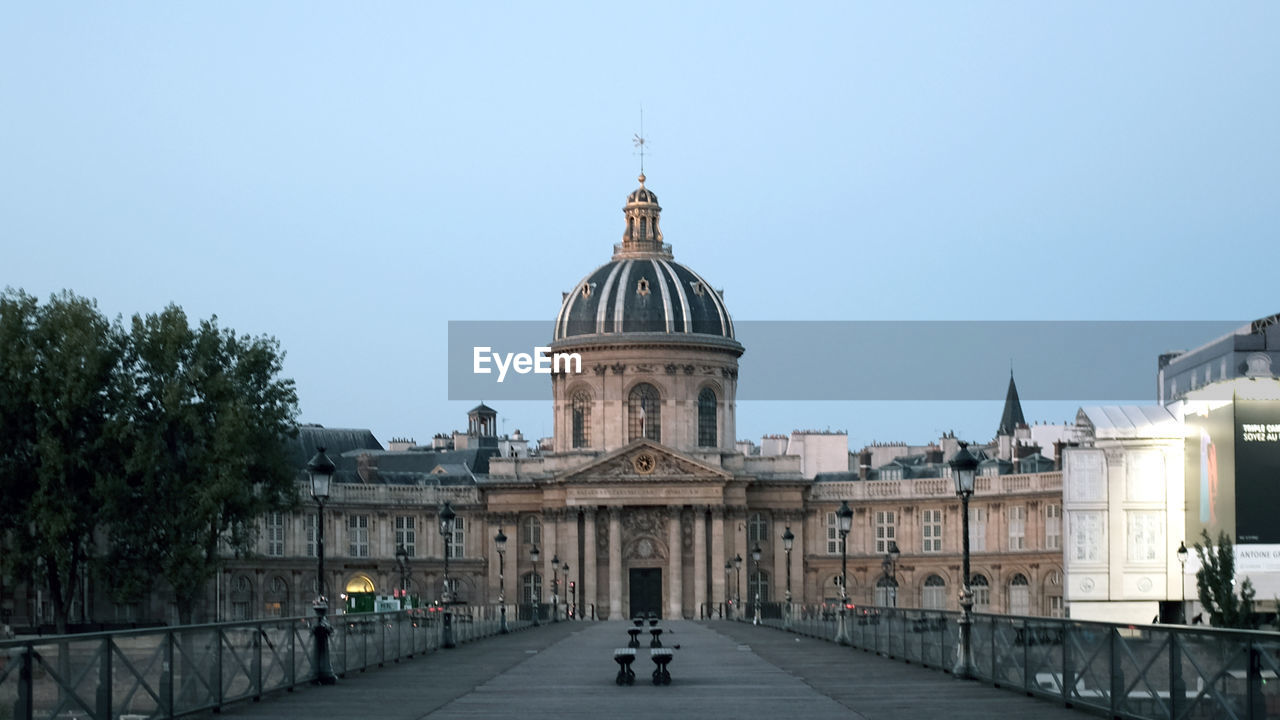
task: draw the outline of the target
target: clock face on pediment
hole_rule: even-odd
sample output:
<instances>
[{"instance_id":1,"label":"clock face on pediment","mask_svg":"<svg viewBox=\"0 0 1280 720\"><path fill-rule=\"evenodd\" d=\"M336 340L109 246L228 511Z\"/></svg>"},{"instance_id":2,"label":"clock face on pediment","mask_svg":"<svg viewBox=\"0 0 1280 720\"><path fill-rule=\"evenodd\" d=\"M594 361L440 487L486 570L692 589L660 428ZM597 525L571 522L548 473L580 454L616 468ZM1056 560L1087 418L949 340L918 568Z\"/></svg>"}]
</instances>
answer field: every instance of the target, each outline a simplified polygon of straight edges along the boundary
<instances>
[{"instance_id":1,"label":"clock face on pediment","mask_svg":"<svg viewBox=\"0 0 1280 720\"><path fill-rule=\"evenodd\" d=\"M731 475L721 470L682 456L656 444L641 441L567 473L562 479L567 482L618 480L705 481L710 480L721 481L729 479Z\"/></svg>"}]
</instances>

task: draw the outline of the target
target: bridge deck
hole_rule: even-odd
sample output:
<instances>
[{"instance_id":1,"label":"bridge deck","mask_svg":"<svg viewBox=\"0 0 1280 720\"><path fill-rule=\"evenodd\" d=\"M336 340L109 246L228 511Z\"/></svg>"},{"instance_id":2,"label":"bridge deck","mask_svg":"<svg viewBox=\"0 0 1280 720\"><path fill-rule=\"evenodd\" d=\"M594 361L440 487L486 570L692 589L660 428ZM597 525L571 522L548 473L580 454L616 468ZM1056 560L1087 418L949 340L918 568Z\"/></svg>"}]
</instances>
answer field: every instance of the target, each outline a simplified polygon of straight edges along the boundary
<instances>
[{"instance_id":1,"label":"bridge deck","mask_svg":"<svg viewBox=\"0 0 1280 720\"><path fill-rule=\"evenodd\" d=\"M652 686L647 633L635 665L636 685L616 687L613 649L626 645L626 625L619 623L558 623L464 645L344 678L335 686L305 688L226 708L222 715L231 718L305 718L309 720L405 720L417 718L577 718L620 716L635 718L729 718L758 717L814 718L863 717L875 720L895 718L1081 718L1081 714L1046 701L952 677L943 673L775 630L742 623L663 622L665 646L680 645L670 666L672 685Z\"/></svg>"}]
</instances>

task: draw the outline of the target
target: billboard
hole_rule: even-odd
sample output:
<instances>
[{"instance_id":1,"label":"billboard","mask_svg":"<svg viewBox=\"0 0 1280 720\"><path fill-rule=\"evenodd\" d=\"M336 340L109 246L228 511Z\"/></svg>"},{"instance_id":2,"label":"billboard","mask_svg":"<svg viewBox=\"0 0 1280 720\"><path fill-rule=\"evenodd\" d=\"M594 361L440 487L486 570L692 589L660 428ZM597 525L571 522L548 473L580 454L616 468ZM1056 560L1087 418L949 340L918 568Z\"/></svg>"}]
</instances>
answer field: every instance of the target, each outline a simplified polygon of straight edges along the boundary
<instances>
[{"instance_id":1,"label":"billboard","mask_svg":"<svg viewBox=\"0 0 1280 720\"><path fill-rule=\"evenodd\" d=\"M1247 400L1236 398L1234 405L1234 453L1236 508L1236 543L1241 544L1252 543L1273 544L1280 543L1280 524L1277 520L1277 514L1280 510L1280 402L1272 400Z\"/></svg>"},{"instance_id":2,"label":"billboard","mask_svg":"<svg viewBox=\"0 0 1280 720\"><path fill-rule=\"evenodd\" d=\"M1276 520L1280 505L1280 400L1247 400L1236 397L1232 402L1186 415L1185 471L1188 542L1199 539L1201 530L1207 530L1211 538L1216 538L1220 530L1228 533L1237 544L1280 544L1280 523Z\"/></svg>"}]
</instances>

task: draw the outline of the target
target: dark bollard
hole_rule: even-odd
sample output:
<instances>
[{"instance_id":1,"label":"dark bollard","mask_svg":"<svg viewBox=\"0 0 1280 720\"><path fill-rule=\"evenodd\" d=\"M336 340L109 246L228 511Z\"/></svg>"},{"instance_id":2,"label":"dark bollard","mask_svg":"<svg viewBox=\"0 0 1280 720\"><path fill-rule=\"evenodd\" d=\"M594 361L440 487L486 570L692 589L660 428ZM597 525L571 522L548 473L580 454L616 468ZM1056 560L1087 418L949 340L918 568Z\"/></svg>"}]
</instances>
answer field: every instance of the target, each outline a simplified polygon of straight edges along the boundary
<instances>
[{"instance_id":1,"label":"dark bollard","mask_svg":"<svg viewBox=\"0 0 1280 720\"><path fill-rule=\"evenodd\" d=\"M653 685L670 685L671 679L668 666L673 657L673 653L672 649L656 647L651 649L651 658L655 664L655 669L652 675L652 681Z\"/></svg>"},{"instance_id":2,"label":"dark bollard","mask_svg":"<svg viewBox=\"0 0 1280 720\"><path fill-rule=\"evenodd\" d=\"M663 632L662 628L652 627L649 632L652 636L650 648L658 648L663 647L661 642L660 637Z\"/></svg>"},{"instance_id":3,"label":"dark bollard","mask_svg":"<svg viewBox=\"0 0 1280 720\"><path fill-rule=\"evenodd\" d=\"M442 617L441 648L451 649L455 647L452 623L452 613L446 609Z\"/></svg>"},{"instance_id":4,"label":"dark bollard","mask_svg":"<svg viewBox=\"0 0 1280 720\"><path fill-rule=\"evenodd\" d=\"M627 631L630 637L627 648L639 648L640 646L638 637L641 632L641 628L629 628Z\"/></svg>"},{"instance_id":5,"label":"dark bollard","mask_svg":"<svg viewBox=\"0 0 1280 720\"><path fill-rule=\"evenodd\" d=\"M328 623L326 616L328 608L327 599L321 597L313 602L313 609L317 617L313 630L315 651L315 675L312 684L330 685L335 684L337 679L332 666L329 650L329 638L334 632L333 626Z\"/></svg>"}]
</instances>

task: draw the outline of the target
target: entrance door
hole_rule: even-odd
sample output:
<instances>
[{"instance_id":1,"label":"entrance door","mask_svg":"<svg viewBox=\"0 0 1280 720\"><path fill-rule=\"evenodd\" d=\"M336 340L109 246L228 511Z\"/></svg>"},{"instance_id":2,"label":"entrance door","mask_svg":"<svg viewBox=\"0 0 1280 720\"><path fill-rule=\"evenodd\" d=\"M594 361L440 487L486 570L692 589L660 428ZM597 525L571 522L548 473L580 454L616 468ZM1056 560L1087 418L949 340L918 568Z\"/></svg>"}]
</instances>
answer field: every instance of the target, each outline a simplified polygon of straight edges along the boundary
<instances>
[{"instance_id":1,"label":"entrance door","mask_svg":"<svg viewBox=\"0 0 1280 720\"><path fill-rule=\"evenodd\" d=\"M661 599L662 591L661 570L657 568L633 568L629 570L630 588L630 612L632 617L647 617L651 614L656 617L662 617L662 607Z\"/></svg>"}]
</instances>

